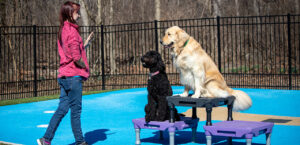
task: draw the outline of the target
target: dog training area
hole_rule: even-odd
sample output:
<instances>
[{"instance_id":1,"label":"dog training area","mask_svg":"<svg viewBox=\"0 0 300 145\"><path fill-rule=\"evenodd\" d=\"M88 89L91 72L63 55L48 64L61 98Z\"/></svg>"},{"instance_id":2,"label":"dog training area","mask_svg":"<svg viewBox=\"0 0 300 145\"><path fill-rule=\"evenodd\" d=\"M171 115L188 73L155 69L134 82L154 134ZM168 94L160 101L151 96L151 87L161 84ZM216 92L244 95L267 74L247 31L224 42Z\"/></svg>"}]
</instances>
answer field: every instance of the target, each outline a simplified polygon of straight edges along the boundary
<instances>
[{"instance_id":1,"label":"dog training area","mask_svg":"<svg viewBox=\"0 0 300 145\"><path fill-rule=\"evenodd\" d=\"M163 37L170 35L164 31L173 26L179 26L193 41L186 40L182 43L183 47L191 45L185 43L193 43L198 42L215 65L214 69L222 79L220 84L226 83L223 88L229 87L249 95L252 101L252 107L248 100L242 111L232 113L233 121L250 121L263 123L268 122L274 123L270 141L272 145L279 145L288 144L295 145L300 144L300 139L298 133L300 129L300 114L299 110L300 102L300 15L289 15L238 17L222 17L180 20L158 21L127 24L80 27L81 34L84 40L90 32L94 32L94 37L87 52L87 56L90 66L91 74L89 79L83 83L83 91L87 92L117 89L121 90L83 96L81 120L82 130L86 140L89 144L102 145L127 145L136 143L136 132L132 120L145 117L147 123L151 120L164 120L173 116L166 107L164 111L153 111L151 107L161 105L166 106L169 102L155 98L161 94L165 97L171 94L193 93L190 87L189 92L181 83L182 77L188 76L177 69L181 62L171 59L183 54L181 50L177 52L172 45L176 43L170 42L164 44ZM57 51L57 38L58 26L6 26L0 28L0 101L55 95L59 94L59 87L57 83L57 70L59 66L59 57ZM4 106L0 106L0 143L29 145L36 144L36 140L42 136L46 129L51 118L57 107L58 99L44 101ZM205 129L207 118L207 108L191 108L187 106L175 106L179 115L175 112L175 121L177 121L180 115L187 117L197 116L199 120L195 134L196 140L192 142L192 129L175 130L174 138L175 144L193 145L198 144L207 144L209 127ZM170 144L169 133L166 129L163 134L147 125L148 129L140 129L140 144L145 145ZM71 145L75 144L70 123L70 113L68 113L58 128L52 144L62 145L67 144ZM226 106L221 103L219 107L213 107L211 111L211 123L221 123L228 119ZM251 138L252 145L261 145L266 144L266 135L261 135ZM227 145L227 137L212 136L212 145ZM163 64L154 69L147 56L150 50L154 54L151 58L158 58ZM232 138L233 145L239 145L246 144L246 139ZM149 103L149 99L160 100L160 103ZM203 90L196 89L197 95L204 94ZM191 66L199 66L199 64L189 60ZM193 82L187 77L185 86ZM268 133L269 129L263 128L263 133ZM233 133L225 130L220 133ZM150 79L156 77L156 81ZM195 88L200 85L193 85ZM193 114L196 109L197 114ZM162 134L164 139L160 139Z\"/></svg>"},{"instance_id":2,"label":"dog training area","mask_svg":"<svg viewBox=\"0 0 300 145\"><path fill-rule=\"evenodd\" d=\"M90 144L101 145L116 145L125 144L123 145L135 144L135 134L132 119L144 117L144 107L147 102L147 92L146 88L137 88L83 96L82 126L85 138ZM251 95L254 103L252 107L246 111L232 114L235 120L264 121L268 121L275 122L271 139L271 145L293 144L294 145L299 144L300 140L298 136L298 132L300 128L300 114L298 110L299 102L299 91L262 89L240 89ZM31 145L36 143L36 138L40 137L45 131L48 123L57 106L58 100L50 100L34 103L30 103L15 105L4 106L0 107L0 126L1 130L0 137L0 141L10 142L18 144ZM178 144L184 144L188 145L197 144L206 144L205 134L202 126L205 125L205 113L200 108L197 112L200 119L197 130L195 143L191 143L191 129L188 129L176 132L175 142ZM70 124L69 112L66 117L62 120L52 144L72 144L74 141ZM141 130L141 144L149 145L162 144L169 144L167 131L164 132L164 140L159 140L159 131L149 130ZM222 120L226 120L225 107L220 107L212 111L212 117L213 123ZM252 145L261 145L265 144L265 136L253 137ZM187 116L191 115L191 107L177 107L178 112L186 114ZM217 137L212 141L218 145L226 145L226 138ZM234 145L240 145L245 144L244 139L233 139ZM175 94L183 91L183 87L172 87Z\"/></svg>"}]
</instances>

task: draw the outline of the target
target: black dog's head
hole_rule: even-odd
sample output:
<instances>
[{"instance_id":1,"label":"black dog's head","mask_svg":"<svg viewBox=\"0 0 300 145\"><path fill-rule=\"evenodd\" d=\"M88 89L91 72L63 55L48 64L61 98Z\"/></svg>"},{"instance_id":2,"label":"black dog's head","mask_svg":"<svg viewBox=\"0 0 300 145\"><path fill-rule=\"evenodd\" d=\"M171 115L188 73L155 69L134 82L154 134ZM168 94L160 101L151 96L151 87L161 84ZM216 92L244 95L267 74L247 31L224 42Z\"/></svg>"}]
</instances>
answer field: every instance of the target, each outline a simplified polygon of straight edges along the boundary
<instances>
[{"instance_id":1,"label":"black dog's head","mask_svg":"<svg viewBox=\"0 0 300 145\"><path fill-rule=\"evenodd\" d=\"M143 67L151 69L149 70L151 71L159 71L164 72L165 70L165 64L163 62L161 55L156 51L149 51L144 55L142 56L141 60Z\"/></svg>"}]
</instances>

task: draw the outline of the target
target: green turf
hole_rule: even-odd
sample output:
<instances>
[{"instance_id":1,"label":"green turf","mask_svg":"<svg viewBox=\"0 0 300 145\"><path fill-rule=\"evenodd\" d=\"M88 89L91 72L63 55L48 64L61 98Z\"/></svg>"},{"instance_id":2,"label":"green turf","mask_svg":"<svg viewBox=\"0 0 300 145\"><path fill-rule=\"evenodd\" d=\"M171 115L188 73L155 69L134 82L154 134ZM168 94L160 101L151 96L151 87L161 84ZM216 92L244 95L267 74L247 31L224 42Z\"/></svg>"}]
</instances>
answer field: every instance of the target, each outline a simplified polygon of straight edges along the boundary
<instances>
[{"instance_id":1,"label":"green turf","mask_svg":"<svg viewBox=\"0 0 300 145\"><path fill-rule=\"evenodd\" d=\"M59 95L52 95L50 96L46 96L32 97L19 99L11 100L4 100L0 101L0 106L12 105L17 104L28 103L33 102L46 101L44 100L58 99L59 97ZM95 91L83 92L83 95L96 94L105 92L116 91L114 90L103 90L99 91Z\"/></svg>"}]
</instances>

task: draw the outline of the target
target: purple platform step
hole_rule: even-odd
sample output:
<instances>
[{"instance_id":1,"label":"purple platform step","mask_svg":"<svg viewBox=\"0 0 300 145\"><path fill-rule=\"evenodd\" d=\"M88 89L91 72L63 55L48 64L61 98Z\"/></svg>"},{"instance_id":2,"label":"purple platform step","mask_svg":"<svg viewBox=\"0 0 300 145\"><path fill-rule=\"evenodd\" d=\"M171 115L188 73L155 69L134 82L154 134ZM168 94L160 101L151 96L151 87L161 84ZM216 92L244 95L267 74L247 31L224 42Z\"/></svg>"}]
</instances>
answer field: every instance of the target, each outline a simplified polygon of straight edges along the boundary
<instances>
[{"instance_id":1,"label":"purple platform step","mask_svg":"<svg viewBox=\"0 0 300 145\"><path fill-rule=\"evenodd\" d=\"M169 132L170 145L174 145L175 143L174 136L175 138L175 131L178 130L182 130L188 128L192 128L192 141L195 141L196 130L198 125L199 120L198 118L194 119L189 117L181 117L181 119L180 121L176 121L173 123L169 122L169 120L163 121L151 121L148 123L147 124L144 118L133 119L132 121L134 125L134 127L136 131L136 144L140 144L140 129L149 129L158 130L160 131L161 139L162 137L162 131L168 130Z\"/></svg>"},{"instance_id":2,"label":"purple platform step","mask_svg":"<svg viewBox=\"0 0 300 145\"><path fill-rule=\"evenodd\" d=\"M204 128L207 140L207 145L211 145L211 136L221 136L230 137L229 143L230 141L231 143L231 137L243 138L247 139L247 145L251 145L252 138L257 136L261 134L266 134L267 140L267 145L270 145L270 137L274 123L266 122L245 121L240 121L236 120L234 121L224 121L216 123L215 123L211 126L204 126Z\"/></svg>"}]
</instances>

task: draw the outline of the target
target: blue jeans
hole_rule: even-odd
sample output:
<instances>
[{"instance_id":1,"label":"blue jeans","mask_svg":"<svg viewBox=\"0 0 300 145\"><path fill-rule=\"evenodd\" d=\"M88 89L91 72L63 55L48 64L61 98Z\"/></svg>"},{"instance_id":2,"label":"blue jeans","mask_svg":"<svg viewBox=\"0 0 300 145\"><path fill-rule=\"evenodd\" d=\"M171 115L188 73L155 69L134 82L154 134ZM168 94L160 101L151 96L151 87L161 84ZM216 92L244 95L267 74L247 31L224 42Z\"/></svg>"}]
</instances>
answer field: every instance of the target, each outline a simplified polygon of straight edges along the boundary
<instances>
[{"instance_id":1,"label":"blue jeans","mask_svg":"<svg viewBox=\"0 0 300 145\"><path fill-rule=\"evenodd\" d=\"M62 119L67 113L70 108L71 110L71 124L73 133L77 144L84 142L84 139L82 134L81 125L81 119L80 121L82 106L82 77L67 77L64 79L60 78L59 77L58 82L60 86L61 92L59 100L59 105L55 113L52 117L46 132L44 136L45 140L51 142L58 127Z\"/></svg>"}]
</instances>

